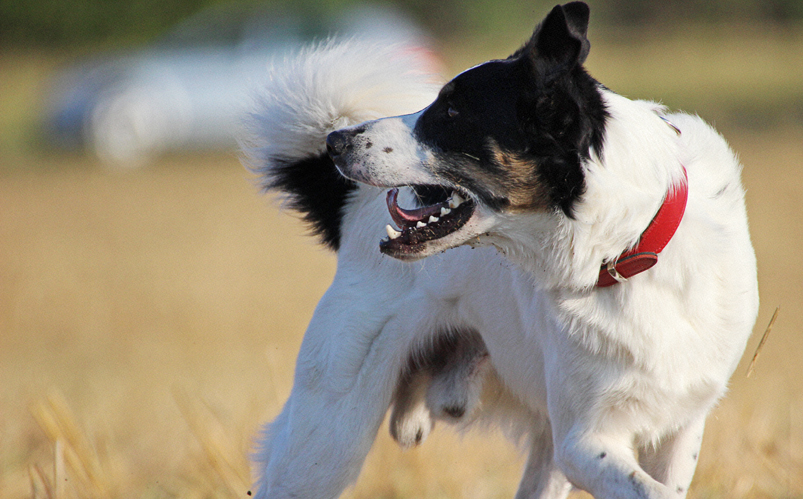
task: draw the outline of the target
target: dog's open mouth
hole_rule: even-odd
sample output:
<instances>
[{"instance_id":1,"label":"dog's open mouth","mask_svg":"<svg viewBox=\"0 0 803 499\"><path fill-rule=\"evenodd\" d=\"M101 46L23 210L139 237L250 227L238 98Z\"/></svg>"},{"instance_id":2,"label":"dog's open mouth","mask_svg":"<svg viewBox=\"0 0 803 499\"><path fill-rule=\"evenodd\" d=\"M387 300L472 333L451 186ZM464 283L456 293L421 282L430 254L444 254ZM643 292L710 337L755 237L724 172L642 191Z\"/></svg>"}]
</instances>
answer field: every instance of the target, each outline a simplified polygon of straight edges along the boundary
<instances>
[{"instance_id":1,"label":"dog's open mouth","mask_svg":"<svg viewBox=\"0 0 803 499\"><path fill-rule=\"evenodd\" d=\"M386 226L388 236L380 242L380 252L401 259L407 259L423 252L428 242L443 238L458 231L471 217L475 210L475 203L457 191L443 191L442 199L421 207L412 209L405 209L399 206L397 200L399 191L396 187L387 192L387 204L391 217L398 227L398 230L390 225Z\"/></svg>"}]
</instances>

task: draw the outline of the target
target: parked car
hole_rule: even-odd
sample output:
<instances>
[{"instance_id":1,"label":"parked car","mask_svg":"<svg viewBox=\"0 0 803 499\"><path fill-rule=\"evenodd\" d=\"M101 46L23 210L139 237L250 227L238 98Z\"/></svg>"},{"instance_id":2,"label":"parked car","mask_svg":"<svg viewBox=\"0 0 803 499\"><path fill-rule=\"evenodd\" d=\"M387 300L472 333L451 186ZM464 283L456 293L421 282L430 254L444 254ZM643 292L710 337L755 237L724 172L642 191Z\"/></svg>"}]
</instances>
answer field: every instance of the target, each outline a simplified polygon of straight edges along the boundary
<instances>
[{"instance_id":1,"label":"parked car","mask_svg":"<svg viewBox=\"0 0 803 499\"><path fill-rule=\"evenodd\" d=\"M248 105L250 96L265 74L270 58L284 56L306 42L336 36L384 39L427 50L430 44L425 34L405 16L388 8L360 7L333 18L314 19L289 13L264 10L227 10L219 8L204 11L179 25L160 41L139 51L125 54L109 53L78 62L58 73L47 97L44 129L51 144L68 148L88 148L110 164L130 167L144 164L164 152L229 148L234 145L234 138ZM433 70L439 70L437 59L432 55Z\"/></svg>"}]
</instances>

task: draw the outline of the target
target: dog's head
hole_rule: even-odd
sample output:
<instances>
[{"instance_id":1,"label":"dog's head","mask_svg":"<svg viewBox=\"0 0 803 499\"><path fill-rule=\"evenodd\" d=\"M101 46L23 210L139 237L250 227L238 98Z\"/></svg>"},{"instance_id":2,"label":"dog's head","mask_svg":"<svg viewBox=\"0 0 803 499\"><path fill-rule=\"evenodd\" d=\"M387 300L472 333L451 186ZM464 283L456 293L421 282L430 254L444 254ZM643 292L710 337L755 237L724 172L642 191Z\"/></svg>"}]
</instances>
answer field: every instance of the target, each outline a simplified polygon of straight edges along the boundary
<instances>
[{"instance_id":1,"label":"dog's head","mask_svg":"<svg viewBox=\"0 0 803 499\"><path fill-rule=\"evenodd\" d=\"M531 39L508 59L490 61L465 71L444 86L434 103L418 113L368 122L331 133L327 140L328 151L343 176L378 187L414 186L423 203L417 209L403 209L396 204L395 190L389 191L388 206L399 230L388 227L388 238L380 243L381 252L400 259L414 260L472 241L484 234L505 238L505 221L509 215L551 211L570 217L584 190L583 163L602 146L606 112L598 83L581 67L590 49L586 35L590 9L580 1L555 7L536 28Z\"/></svg>"}]
</instances>

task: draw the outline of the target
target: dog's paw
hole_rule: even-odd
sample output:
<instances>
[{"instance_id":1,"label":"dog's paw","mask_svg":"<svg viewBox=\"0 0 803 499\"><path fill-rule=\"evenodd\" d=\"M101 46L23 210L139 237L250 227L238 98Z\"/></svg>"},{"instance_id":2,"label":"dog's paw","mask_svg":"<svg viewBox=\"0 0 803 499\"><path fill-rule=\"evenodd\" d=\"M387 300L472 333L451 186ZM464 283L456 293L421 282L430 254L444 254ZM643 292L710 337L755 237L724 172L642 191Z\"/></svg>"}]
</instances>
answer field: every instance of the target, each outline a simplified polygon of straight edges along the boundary
<instances>
[{"instance_id":1,"label":"dog's paw","mask_svg":"<svg viewBox=\"0 0 803 499\"><path fill-rule=\"evenodd\" d=\"M450 383L439 383L440 379L436 379L430 387L427 393L427 404L436 418L457 420L468 414L470 414L477 405L478 397L473 394L466 391L464 386L458 387Z\"/></svg>"},{"instance_id":2,"label":"dog's paw","mask_svg":"<svg viewBox=\"0 0 803 499\"><path fill-rule=\"evenodd\" d=\"M419 371L403 378L397 387L390 419L390 434L402 448L408 448L418 445L424 441L434 426L434 419L426 403L426 392L431 380L430 376L425 371Z\"/></svg>"},{"instance_id":3,"label":"dog's paw","mask_svg":"<svg viewBox=\"0 0 803 499\"><path fill-rule=\"evenodd\" d=\"M434 421L430 412L422 398L417 400L413 406L402 412L397 411L395 407L390 420L390 431L391 435L402 448L410 448L418 445L424 441L431 431L434 426Z\"/></svg>"},{"instance_id":4,"label":"dog's paw","mask_svg":"<svg viewBox=\"0 0 803 499\"><path fill-rule=\"evenodd\" d=\"M434 376L426 394L427 405L433 415L437 418L447 420L457 420L471 415L479 405L484 381L489 367L487 360L487 355L482 352L477 352L477 355L461 359L461 362L455 363Z\"/></svg>"}]
</instances>

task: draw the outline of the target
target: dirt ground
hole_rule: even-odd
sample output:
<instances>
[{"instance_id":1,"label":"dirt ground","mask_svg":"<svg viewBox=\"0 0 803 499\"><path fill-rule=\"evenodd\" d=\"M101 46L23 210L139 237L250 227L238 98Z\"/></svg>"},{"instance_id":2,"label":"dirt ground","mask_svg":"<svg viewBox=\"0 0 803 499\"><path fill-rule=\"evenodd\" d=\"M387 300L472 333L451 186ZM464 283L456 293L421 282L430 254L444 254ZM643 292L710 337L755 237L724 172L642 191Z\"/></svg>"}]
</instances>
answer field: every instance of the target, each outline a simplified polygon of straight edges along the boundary
<instances>
[{"instance_id":1,"label":"dirt ground","mask_svg":"<svg viewBox=\"0 0 803 499\"><path fill-rule=\"evenodd\" d=\"M298 221L261 195L235 156L169 158L148 169L112 172L83 157L34 156L14 159L17 164L0 172L0 497L245 497L251 482L247 457L260 424L274 417L289 393L296 351L314 306L333 276L334 257L314 244ZM733 131L727 135L742 158L753 239L758 257L762 304L755 333L732 381L732 391L711 416L691 497L774 498L803 496L803 406L801 286L803 271L795 250L803 241L803 130L789 128L771 132ZM461 439L442 427L419 449L401 453L383 429L350 498L492 498L513 497L522 461L516 450L497 435L472 434ZM745 377L746 367L776 306L782 312L750 378Z\"/></svg>"}]
</instances>

